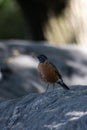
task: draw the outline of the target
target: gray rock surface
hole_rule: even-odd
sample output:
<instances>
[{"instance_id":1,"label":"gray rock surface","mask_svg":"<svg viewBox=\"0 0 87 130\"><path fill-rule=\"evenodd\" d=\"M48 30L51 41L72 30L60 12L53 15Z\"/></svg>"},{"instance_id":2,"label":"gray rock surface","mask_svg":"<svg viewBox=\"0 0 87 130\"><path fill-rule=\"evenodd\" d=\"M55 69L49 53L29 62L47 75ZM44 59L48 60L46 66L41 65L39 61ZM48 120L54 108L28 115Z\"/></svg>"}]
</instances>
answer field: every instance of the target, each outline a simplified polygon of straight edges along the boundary
<instances>
[{"instance_id":1,"label":"gray rock surface","mask_svg":"<svg viewBox=\"0 0 87 130\"><path fill-rule=\"evenodd\" d=\"M87 130L87 86L73 86L72 85L71 90L67 91L60 89L59 88L49 92L41 94L30 94L23 97L19 98L15 100L11 100L4 102L0 103L0 130Z\"/></svg>"},{"instance_id":2,"label":"gray rock surface","mask_svg":"<svg viewBox=\"0 0 87 130\"><path fill-rule=\"evenodd\" d=\"M0 71L1 76L0 85L0 130L87 130L87 85L86 87L87 81L87 54L82 51L81 48L72 46L62 47L51 46L47 44L39 44L41 43L30 44L33 42L24 41L10 40L8 41L2 41L2 43L0 43L0 69L3 68L7 69L6 68L10 69L13 73L9 73L7 70L4 72L4 76ZM70 88L70 90L68 91L63 90L63 88L57 85L55 85L55 89L53 92L51 84L50 87L47 93L45 91L47 84L41 82L38 76L36 68L37 68L37 61L33 59L33 58L29 55L33 53L34 54L46 54L49 58L56 66L58 68L59 68L62 74L63 78L65 82ZM17 50L21 51L19 56L14 56L13 54L13 50Z\"/></svg>"}]
</instances>

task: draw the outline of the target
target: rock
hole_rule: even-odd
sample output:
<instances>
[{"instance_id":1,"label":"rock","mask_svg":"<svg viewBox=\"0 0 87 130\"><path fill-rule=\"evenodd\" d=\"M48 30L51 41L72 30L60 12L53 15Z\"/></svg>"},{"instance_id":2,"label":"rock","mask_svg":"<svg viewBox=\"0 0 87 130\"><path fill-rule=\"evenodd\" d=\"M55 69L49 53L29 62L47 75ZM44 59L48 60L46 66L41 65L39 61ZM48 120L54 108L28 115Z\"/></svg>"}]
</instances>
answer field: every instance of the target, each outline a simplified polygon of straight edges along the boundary
<instances>
[{"instance_id":1,"label":"rock","mask_svg":"<svg viewBox=\"0 0 87 130\"><path fill-rule=\"evenodd\" d=\"M0 103L0 130L79 130L87 130L87 86L72 86L69 91L66 91L61 88L58 88L53 91L41 94L29 94L20 98L18 98L14 100L10 100Z\"/></svg>"},{"instance_id":2,"label":"rock","mask_svg":"<svg viewBox=\"0 0 87 130\"><path fill-rule=\"evenodd\" d=\"M0 72L0 81L1 81L3 77L1 71Z\"/></svg>"},{"instance_id":3,"label":"rock","mask_svg":"<svg viewBox=\"0 0 87 130\"><path fill-rule=\"evenodd\" d=\"M50 61L53 62L60 71L63 77L65 83L70 86L73 85L86 85L87 83L87 57L86 50L84 53L84 48L83 48L79 46L56 46L52 46L47 43L43 42L43 44L40 44L40 41L37 45L35 42L35 44L29 41L21 40L9 40L7 41L3 41L2 45L4 46L2 47L1 45L0 47L3 48L3 55L2 60L0 58L0 64L3 69L4 69L8 68L12 73L7 74L7 73L3 76L7 77L0 81L0 101L2 101L2 99L8 99L15 98L26 95L26 94L31 93L41 93L45 92L47 86L48 85L43 82L40 79L37 72L37 61L36 61L32 58L30 56L32 53L37 54L43 54L47 55ZM18 55L13 55L15 49ZM51 87L48 89L52 89L52 85ZM57 86L58 85L54 86L57 87ZM6 60L9 59L11 60Z\"/></svg>"},{"instance_id":4,"label":"rock","mask_svg":"<svg viewBox=\"0 0 87 130\"><path fill-rule=\"evenodd\" d=\"M87 55L82 48L77 47L73 46L57 46L53 46L43 43L45 44L32 44L27 41L23 41L12 40L8 41L2 43L6 46L5 50L3 50L3 57L0 57L0 69L4 70L6 69L6 71L2 71L1 75L2 77L3 75L2 74L6 74L8 78L6 79L8 80L1 80L0 85L0 130L79 130L87 130L87 85L86 87L87 81ZM61 72L65 83L70 87L70 91L66 91L61 87L59 85L55 85L55 89L53 92L52 88L51 84L47 93L45 92L46 86L47 85L40 81L40 80L37 73L37 61L33 60L30 56L31 53L38 54L43 54L47 55L50 61L52 61ZM15 53L19 55L13 55L12 52L13 49L19 50L15 52L21 52L19 53ZM6 67L13 73L6 73L8 72L6 68ZM85 84L84 86L81 84ZM10 60L6 60L9 59L10 57Z\"/></svg>"}]
</instances>

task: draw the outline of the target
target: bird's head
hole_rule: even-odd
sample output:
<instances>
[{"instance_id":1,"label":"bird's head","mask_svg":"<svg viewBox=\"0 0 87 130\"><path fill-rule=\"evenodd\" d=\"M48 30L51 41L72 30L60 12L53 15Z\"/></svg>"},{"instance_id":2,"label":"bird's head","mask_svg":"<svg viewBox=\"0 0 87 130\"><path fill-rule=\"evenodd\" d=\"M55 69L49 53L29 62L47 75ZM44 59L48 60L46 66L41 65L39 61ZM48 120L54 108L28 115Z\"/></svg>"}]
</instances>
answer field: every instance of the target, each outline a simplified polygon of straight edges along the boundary
<instances>
[{"instance_id":1,"label":"bird's head","mask_svg":"<svg viewBox=\"0 0 87 130\"><path fill-rule=\"evenodd\" d=\"M44 55L42 54L38 56L37 57L40 63L42 63L46 61L47 61L48 58Z\"/></svg>"}]
</instances>

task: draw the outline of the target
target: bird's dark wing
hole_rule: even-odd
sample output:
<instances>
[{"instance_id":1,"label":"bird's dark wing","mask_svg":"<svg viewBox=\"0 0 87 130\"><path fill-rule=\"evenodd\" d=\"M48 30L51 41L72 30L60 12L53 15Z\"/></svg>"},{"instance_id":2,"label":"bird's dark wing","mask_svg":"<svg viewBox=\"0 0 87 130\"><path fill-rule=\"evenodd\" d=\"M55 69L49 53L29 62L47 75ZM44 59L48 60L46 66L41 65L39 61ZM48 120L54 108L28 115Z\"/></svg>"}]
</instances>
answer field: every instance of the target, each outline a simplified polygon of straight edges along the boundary
<instances>
[{"instance_id":1,"label":"bird's dark wing","mask_svg":"<svg viewBox=\"0 0 87 130\"><path fill-rule=\"evenodd\" d=\"M62 77L60 73L56 67L53 63L49 62L53 67L55 71L55 72L58 76L60 80L61 79L62 81Z\"/></svg>"},{"instance_id":2,"label":"bird's dark wing","mask_svg":"<svg viewBox=\"0 0 87 130\"><path fill-rule=\"evenodd\" d=\"M58 81L56 83L60 84L63 88L69 90L69 87L64 83L61 75L59 71L53 63L49 62L46 63L49 64L53 67L50 68L54 67L53 68L55 72L58 76Z\"/></svg>"},{"instance_id":3,"label":"bird's dark wing","mask_svg":"<svg viewBox=\"0 0 87 130\"><path fill-rule=\"evenodd\" d=\"M59 84L65 89L69 90L70 89L63 81L61 82L61 81L57 83Z\"/></svg>"}]
</instances>

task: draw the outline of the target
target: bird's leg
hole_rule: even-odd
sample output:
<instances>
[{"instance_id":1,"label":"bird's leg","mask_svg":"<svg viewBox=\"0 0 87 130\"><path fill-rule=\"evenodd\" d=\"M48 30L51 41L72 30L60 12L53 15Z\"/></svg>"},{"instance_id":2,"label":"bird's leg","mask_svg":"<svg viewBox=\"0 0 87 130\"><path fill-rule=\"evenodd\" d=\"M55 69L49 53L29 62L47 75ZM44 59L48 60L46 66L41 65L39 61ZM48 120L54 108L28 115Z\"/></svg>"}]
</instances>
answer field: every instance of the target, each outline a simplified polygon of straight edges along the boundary
<instances>
[{"instance_id":1,"label":"bird's leg","mask_svg":"<svg viewBox=\"0 0 87 130\"><path fill-rule=\"evenodd\" d=\"M49 87L49 82L46 89L46 93Z\"/></svg>"}]
</instances>

